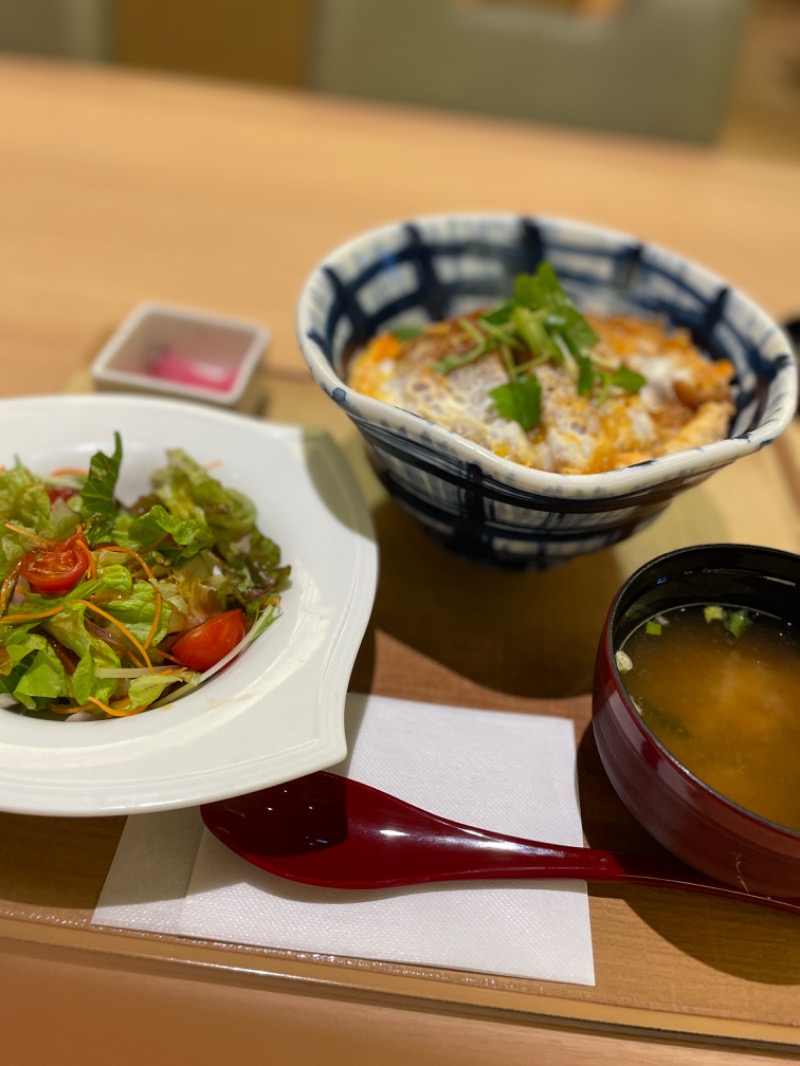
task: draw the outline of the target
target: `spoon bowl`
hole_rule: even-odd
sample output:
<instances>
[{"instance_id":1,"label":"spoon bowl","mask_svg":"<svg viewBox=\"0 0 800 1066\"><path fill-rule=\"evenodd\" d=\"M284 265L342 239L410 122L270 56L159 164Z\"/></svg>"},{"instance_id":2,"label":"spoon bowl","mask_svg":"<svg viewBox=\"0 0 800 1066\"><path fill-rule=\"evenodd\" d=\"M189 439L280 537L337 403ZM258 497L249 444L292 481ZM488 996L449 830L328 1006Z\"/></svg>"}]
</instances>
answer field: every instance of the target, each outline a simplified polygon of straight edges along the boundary
<instances>
[{"instance_id":1,"label":"spoon bowl","mask_svg":"<svg viewBox=\"0 0 800 1066\"><path fill-rule=\"evenodd\" d=\"M465 825L420 809L377 789L330 772L320 771L283 784L200 807L205 826L227 847L252 864L275 875L301 883L343 889L380 889L434 882L489 879L576 880L591 882L620 882L690 891L769 906L800 915L800 900L754 894L710 879L671 857L625 856L602 850L537 842Z\"/></svg>"}]
</instances>

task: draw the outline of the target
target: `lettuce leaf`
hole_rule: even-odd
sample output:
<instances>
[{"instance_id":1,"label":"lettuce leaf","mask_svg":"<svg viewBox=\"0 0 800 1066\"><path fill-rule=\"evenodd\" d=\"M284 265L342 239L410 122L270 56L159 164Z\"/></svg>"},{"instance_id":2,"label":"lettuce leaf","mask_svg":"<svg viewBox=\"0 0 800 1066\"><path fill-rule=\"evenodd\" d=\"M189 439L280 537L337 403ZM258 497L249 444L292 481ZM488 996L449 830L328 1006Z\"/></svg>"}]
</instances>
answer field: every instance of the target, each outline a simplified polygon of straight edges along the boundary
<instances>
[{"instance_id":1,"label":"lettuce leaf","mask_svg":"<svg viewBox=\"0 0 800 1066\"><path fill-rule=\"evenodd\" d=\"M130 594L103 602L103 609L120 622L143 644L150 633L155 617L156 609L156 596L154 588L149 581L135 581ZM153 644L158 644L168 632L171 607L167 601L163 600L157 629L152 641Z\"/></svg>"},{"instance_id":2,"label":"lettuce leaf","mask_svg":"<svg viewBox=\"0 0 800 1066\"><path fill-rule=\"evenodd\" d=\"M92 457L87 477L79 497L79 514L84 521L86 537L91 547L110 538L114 526L114 522L119 508L115 496L116 485L122 460L122 444L120 435L117 431L114 435L114 453L110 457L100 451Z\"/></svg>"},{"instance_id":3,"label":"lettuce leaf","mask_svg":"<svg viewBox=\"0 0 800 1066\"><path fill-rule=\"evenodd\" d=\"M178 566L195 558L213 547L214 556L219 560L229 588L243 604L251 597L281 586L288 579L289 568L280 566L280 547L257 528L255 507L252 501L236 489L224 486L203 467L179 448L168 451L168 464L153 475L154 492L161 501L129 525L128 536L142 539L142 543L157 545L158 552ZM179 548L171 550L163 539L156 540L160 532L170 534Z\"/></svg>"},{"instance_id":4,"label":"lettuce leaf","mask_svg":"<svg viewBox=\"0 0 800 1066\"><path fill-rule=\"evenodd\" d=\"M50 537L54 536L49 498L42 481L17 462L12 468L0 470L0 582L2 582L22 557L33 545L32 539L24 534L8 528L6 523L11 523L21 529L30 531L40 536Z\"/></svg>"},{"instance_id":5,"label":"lettuce leaf","mask_svg":"<svg viewBox=\"0 0 800 1066\"><path fill-rule=\"evenodd\" d=\"M256 514L253 502L236 490L225 487L199 464L180 449L173 449L167 452L168 465L152 475L155 492L172 516L185 520L193 520L206 527L211 535L211 541L222 556L227 558L232 546L255 529Z\"/></svg>"},{"instance_id":6,"label":"lettuce leaf","mask_svg":"<svg viewBox=\"0 0 800 1066\"><path fill-rule=\"evenodd\" d=\"M29 710L34 710L52 700L69 695L69 686L66 671L56 652L46 639L40 637L35 641L36 634L27 634L34 639L36 646L31 659L24 662L24 669L15 678L13 671L9 679L14 679L12 691L14 698Z\"/></svg>"},{"instance_id":7,"label":"lettuce leaf","mask_svg":"<svg viewBox=\"0 0 800 1066\"><path fill-rule=\"evenodd\" d=\"M120 540L124 543L142 550L157 549L162 556L177 565L214 545L214 537L204 517L197 516L187 517L171 513L161 504L157 504L133 520Z\"/></svg>"},{"instance_id":8,"label":"lettuce leaf","mask_svg":"<svg viewBox=\"0 0 800 1066\"><path fill-rule=\"evenodd\" d=\"M131 707L146 707L153 703L163 694L164 690L175 684L177 679L184 686L192 687L198 683L199 675L194 672L186 671L179 675L151 674L144 674L130 681L128 696L131 702Z\"/></svg>"},{"instance_id":9,"label":"lettuce leaf","mask_svg":"<svg viewBox=\"0 0 800 1066\"><path fill-rule=\"evenodd\" d=\"M97 665L107 666L118 665L119 661L108 648L108 654L99 649L94 650L91 646L80 659L70 679L73 698L79 706L86 704L91 696L107 704L111 700L118 683L117 678L105 678L97 675Z\"/></svg>"}]
</instances>

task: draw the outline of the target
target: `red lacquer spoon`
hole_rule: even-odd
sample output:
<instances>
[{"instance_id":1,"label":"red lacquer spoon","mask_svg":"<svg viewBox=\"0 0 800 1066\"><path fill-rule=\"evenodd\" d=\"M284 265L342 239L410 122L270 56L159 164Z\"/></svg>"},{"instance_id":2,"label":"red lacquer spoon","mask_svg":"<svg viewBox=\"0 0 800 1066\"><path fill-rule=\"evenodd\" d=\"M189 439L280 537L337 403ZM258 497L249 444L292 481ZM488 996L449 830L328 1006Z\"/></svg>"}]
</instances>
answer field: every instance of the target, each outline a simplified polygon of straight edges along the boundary
<instances>
[{"instance_id":1,"label":"red lacquer spoon","mask_svg":"<svg viewBox=\"0 0 800 1066\"><path fill-rule=\"evenodd\" d=\"M223 844L254 865L286 879L313 885L345 889L378 889L431 882L483 879L581 880L591 882L617 882L684 890L764 905L800 915L800 900L768 897L716 882L670 857L627 856L596 849L540 843L463 825L420 809L362 783L324 771L240 797L206 804L201 809L204 824Z\"/></svg>"}]
</instances>

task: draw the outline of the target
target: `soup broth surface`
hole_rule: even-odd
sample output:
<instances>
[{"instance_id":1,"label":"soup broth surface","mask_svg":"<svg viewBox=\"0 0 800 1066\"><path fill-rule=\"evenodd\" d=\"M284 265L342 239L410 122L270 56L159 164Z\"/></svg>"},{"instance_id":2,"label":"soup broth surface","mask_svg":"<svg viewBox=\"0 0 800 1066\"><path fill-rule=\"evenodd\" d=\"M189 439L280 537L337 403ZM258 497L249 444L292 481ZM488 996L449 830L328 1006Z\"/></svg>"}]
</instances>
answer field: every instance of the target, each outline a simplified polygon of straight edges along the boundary
<instances>
[{"instance_id":1,"label":"soup broth surface","mask_svg":"<svg viewBox=\"0 0 800 1066\"><path fill-rule=\"evenodd\" d=\"M698 606L669 611L636 628L616 657L622 680L642 719L659 740L695 776L742 807L783 826L800 830L800 638L792 626L769 616L715 606Z\"/></svg>"}]
</instances>

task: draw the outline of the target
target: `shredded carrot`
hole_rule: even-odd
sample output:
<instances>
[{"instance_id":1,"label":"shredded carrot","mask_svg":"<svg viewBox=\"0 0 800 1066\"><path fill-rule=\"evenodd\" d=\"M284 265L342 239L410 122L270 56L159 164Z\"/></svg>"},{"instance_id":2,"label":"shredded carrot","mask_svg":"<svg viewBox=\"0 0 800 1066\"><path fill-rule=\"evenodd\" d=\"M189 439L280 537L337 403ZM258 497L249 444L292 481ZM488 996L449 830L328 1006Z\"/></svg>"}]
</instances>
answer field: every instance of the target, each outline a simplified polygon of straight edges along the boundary
<instances>
[{"instance_id":1,"label":"shredded carrot","mask_svg":"<svg viewBox=\"0 0 800 1066\"><path fill-rule=\"evenodd\" d=\"M48 704L47 709L53 713L68 715L83 712L92 712L96 709L94 703L85 703L85 704L73 706L64 706L56 704Z\"/></svg>"},{"instance_id":2,"label":"shredded carrot","mask_svg":"<svg viewBox=\"0 0 800 1066\"><path fill-rule=\"evenodd\" d=\"M97 546L97 551L106 551L123 553L131 555L140 565L151 582L155 582L155 578L153 572L142 556L132 549L125 546L113 544L102 544Z\"/></svg>"},{"instance_id":3,"label":"shredded carrot","mask_svg":"<svg viewBox=\"0 0 800 1066\"><path fill-rule=\"evenodd\" d=\"M64 475L74 475L84 477L88 476L88 472L85 468L69 467L61 467L63 468L58 468L52 471L50 475L52 477L56 477Z\"/></svg>"},{"instance_id":4,"label":"shredded carrot","mask_svg":"<svg viewBox=\"0 0 800 1066\"><path fill-rule=\"evenodd\" d=\"M17 526L7 521L4 526L12 531L24 535L37 542L48 547L53 545L53 541L30 531Z\"/></svg>"},{"instance_id":5,"label":"shredded carrot","mask_svg":"<svg viewBox=\"0 0 800 1066\"><path fill-rule=\"evenodd\" d=\"M154 613L154 619L147 637L144 643L145 649L149 648L154 638L157 631L161 616L163 599L159 591L155 587L156 597Z\"/></svg>"},{"instance_id":6,"label":"shredded carrot","mask_svg":"<svg viewBox=\"0 0 800 1066\"><path fill-rule=\"evenodd\" d=\"M87 569L91 578L97 578L97 569L93 554L92 553L83 539L79 537L75 543L77 548L85 557L87 561Z\"/></svg>"},{"instance_id":7,"label":"shredded carrot","mask_svg":"<svg viewBox=\"0 0 800 1066\"><path fill-rule=\"evenodd\" d=\"M80 603L104 617L119 629L134 645L143 657L148 670L152 671L153 667L147 652L138 639L125 625L116 619L110 614L93 604L87 600L78 598L72 601L74 603Z\"/></svg>"},{"instance_id":8,"label":"shredded carrot","mask_svg":"<svg viewBox=\"0 0 800 1066\"><path fill-rule=\"evenodd\" d=\"M67 715L83 712L94 712L99 705L105 711L107 706L100 701L93 697L88 697L89 702L81 705L71 706L66 706L55 704L49 704L47 709L53 713Z\"/></svg>"},{"instance_id":9,"label":"shredded carrot","mask_svg":"<svg viewBox=\"0 0 800 1066\"><path fill-rule=\"evenodd\" d=\"M125 553L130 555L139 563L153 588L155 595L155 606L154 619L143 647L149 648L157 631L162 612L163 598L152 570L143 558L133 549L119 545L100 545L99 550Z\"/></svg>"},{"instance_id":10,"label":"shredded carrot","mask_svg":"<svg viewBox=\"0 0 800 1066\"><path fill-rule=\"evenodd\" d=\"M184 668L185 669L178 659L162 649L158 647L151 650L155 653L167 660L168 660Z\"/></svg>"},{"instance_id":11,"label":"shredded carrot","mask_svg":"<svg viewBox=\"0 0 800 1066\"><path fill-rule=\"evenodd\" d=\"M94 697L88 697L89 702L103 710L107 714L118 717L131 715L140 713L148 708L142 706L130 708L130 700L125 700L115 705L109 705Z\"/></svg>"},{"instance_id":12,"label":"shredded carrot","mask_svg":"<svg viewBox=\"0 0 800 1066\"><path fill-rule=\"evenodd\" d=\"M0 587L0 613L4 612L6 608L7 602L10 596L21 566L21 561L18 561L8 574Z\"/></svg>"},{"instance_id":13,"label":"shredded carrot","mask_svg":"<svg viewBox=\"0 0 800 1066\"><path fill-rule=\"evenodd\" d=\"M45 618L53 616L61 612L64 607L58 606L42 612L20 613L0 617L0 624L7 624L22 623Z\"/></svg>"}]
</instances>

